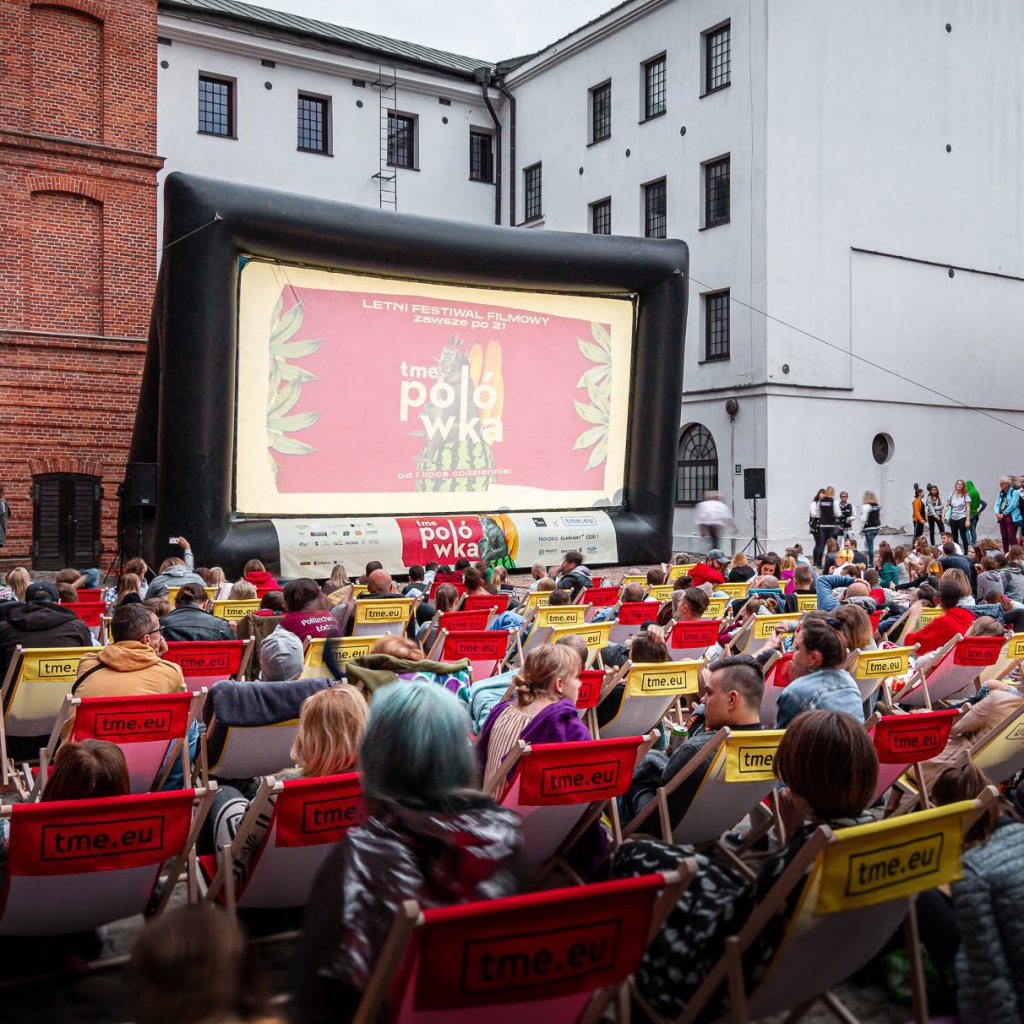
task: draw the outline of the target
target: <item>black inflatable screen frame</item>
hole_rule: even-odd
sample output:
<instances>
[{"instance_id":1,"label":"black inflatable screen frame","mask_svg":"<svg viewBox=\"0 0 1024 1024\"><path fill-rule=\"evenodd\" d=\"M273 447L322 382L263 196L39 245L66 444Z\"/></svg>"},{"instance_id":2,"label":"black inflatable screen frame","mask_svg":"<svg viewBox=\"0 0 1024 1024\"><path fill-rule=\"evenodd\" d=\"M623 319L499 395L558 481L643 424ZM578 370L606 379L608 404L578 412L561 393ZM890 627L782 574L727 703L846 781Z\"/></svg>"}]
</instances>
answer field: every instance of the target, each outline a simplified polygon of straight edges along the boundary
<instances>
[{"instance_id":1,"label":"black inflatable screen frame","mask_svg":"<svg viewBox=\"0 0 1024 1024\"><path fill-rule=\"evenodd\" d=\"M688 247L681 241L483 226L386 211L174 172L164 182L164 243L130 459L158 464L157 505L138 528L125 526L125 544L155 562L170 535L188 537L201 564L220 564L233 576L249 558L258 557L271 568L279 565L278 537L270 520L233 516L235 391L240 258L246 256L366 274L434 281L439 283L593 295L636 294L637 314L622 507L606 509L614 525L620 562L640 564L668 559L671 549L688 287Z\"/></svg>"}]
</instances>

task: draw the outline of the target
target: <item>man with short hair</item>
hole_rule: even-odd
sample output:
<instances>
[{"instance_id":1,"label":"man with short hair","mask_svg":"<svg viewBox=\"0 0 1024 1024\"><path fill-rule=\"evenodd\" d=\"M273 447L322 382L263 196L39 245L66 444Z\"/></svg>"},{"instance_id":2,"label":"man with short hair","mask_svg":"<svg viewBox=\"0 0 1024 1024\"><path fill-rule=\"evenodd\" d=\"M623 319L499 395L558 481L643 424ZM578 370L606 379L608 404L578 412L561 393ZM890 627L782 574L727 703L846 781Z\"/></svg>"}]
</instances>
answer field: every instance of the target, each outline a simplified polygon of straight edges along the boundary
<instances>
[{"instance_id":1,"label":"man with short hair","mask_svg":"<svg viewBox=\"0 0 1024 1024\"><path fill-rule=\"evenodd\" d=\"M803 711L815 710L844 711L864 722L863 700L855 680L842 666L846 658L846 651L840 634L822 615L814 614L801 621L794 638L791 674L791 682L784 689L778 701L776 728L784 728Z\"/></svg>"},{"instance_id":2,"label":"man with short hair","mask_svg":"<svg viewBox=\"0 0 1024 1024\"><path fill-rule=\"evenodd\" d=\"M954 539L953 535L948 528L944 528L941 534L941 546L944 552L946 543L952 544L953 548L953 554L960 555L964 554L962 547Z\"/></svg>"},{"instance_id":3,"label":"man with short hair","mask_svg":"<svg viewBox=\"0 0 1024 1024\"><path fill-rule=\"evenodd\" d=\"M591 570L584 563L583 553L577 551L568 551L565 556L555 575L557 588L570 590L573 602L584 589L591 587L593 583Z\"/></svg>"},{"instance_id":4,"label":"man with short hair","mask_svg":"<svg viewBox=\"0 0 1024 1024\"><path fill-rule=\"evenodd\" d=\"M549 578L548 568L544 562L535 562L531 568L531 574L533 578L533 582L529 588L530 593L536 591L540 582L545 579Z\"/></svg>"},{"instance_id":5,"label":"man with short hair","mask_svg":"<svg viewBox=\"0 0 1024 1024\"><path fill-rule=\"evenodd\" d=\"M734 731L760 731L761 727L759 716L764 687L763 675L760 666L749 656L739 655L720 659L710 665L702 706L698 710L689 737L669 756L661 751L649 751L637 768L630 788L622 799L622 811L625 821L632 819L656 796L658 788L665 786L713 739L719 729L728 727ZM692 773L668 798L669 816L673 826L685 815L705 776L709 762L703 765Z\"/></svg>"},{"instance_id":6,"label":"man with short hair","mask_svg":"<svg viewBox=\"0 0 1024 1024\"><path fill-rule=\"evenodd\" d=\"M945 542L942 546L943 554L938 560L944 572L948 569L952 568L961 569L972 583L973 590L974 568L970 560L964 555L957 553L957 547L951 540Z\"/></svg>"},{"instance_id":7,"label":"man with short hair","mask_svg":"<svg viewBox=\"0 0 1024 1024\"><path fill-rule=\"evenodd\" d=\"M725 582L724 572L728 563L728 559L724 551L718 548L713 548L707 554L705 561L694 566L690 573L693 586L697 587L706 582L714 584L720 584Z\"/></svg>"},{"instance_id":8,"label":"man with short hair","mask_svg":"<svg viewBox=\"0 0 1024 1024\"><path fill-rule=\"evenodd\" d=\"M401 592L402 596L414 596L425 592L426 586L424 581L425 577L425 571L423 565L415 564L408 569L409 580Z\"/></svg>"},{"instance_id":9,"label":"man with short hair","mask_svg":"<svg viewBox=\"0 0 1024 1024\"><path fill-rule=\"evenodd\" d=\"M5 621L0 622L0 683L5 676L15 648L88 647L94 644L88 628L72 609L59 605L59 593L55 584L48 582L35 582L28 585L25 595L25 602L13 605Z\"/></svg>"},{"instance_id":10,"label":"man with short hair","mask_svg":"<svg viewBox=\"0 0 1024 1024\"><path fill-rule=\"evenodd\" d=\"M377 568L369 573L366 579L367 591L358 595L357 600L368 599L392 599L402 596L396 592L394 581L390 574L382 568ZM420 601L415 612L417 625L423 625L432 621L436 613L435 606L425 601Z\"/></svg>"},{"instance_id":11,"label":"man with short hair","mask_svg":"<svg viewBox=\"0 0 1024 1024\"><path fill-rule=\"evenodd\" d=\"M975 615L967 608L959 607L959 601L966 596L960 583L951 577L941 577L938 584L939 599L944 612L920 629L917 629L925 603L916 599L911 605L902 641L905 646L919 645L918 656L940 648L958 633L965 636L975 621Z\"/></svg>"},{"instance_id":12,"label":"man with short hair","mask_svg":"<svg viewBox=\"0 0 1024 1024\"><path fill-rule=\"evenodd\" d=\"M171 642L191 641L235 640L235 634L227 620L210 613L210 601L203 586L195 583L188 583L181 586L175 598L175 610L160 620L164 639Z\"/></svg>"},{"instance_id":13,"label":"man with short hair","mask_svg":"<svg viewBox=\"0 0 1024 1024\"><path fill-rule=\"evenodd\" d=\"M800 562L793 571L793 580L794 588L792 593L785 594L783 612L788 613L795 613L799 611L799 594L816 594L814 574L810 566Z\"/></svg>"},{"instance_id":14,"label":"man with short hair","mask_svg":"<svg viewBox=\"0 0 1024 1024\"><path fill-rule=\"evenodd\" d=\"M710 599L705 590L694 587L690 587L680 592L673 592L673 601L674 605L673 618L679 621L693 621L702 619L708 607ZM674 600L676 593L681 593L678 601Z\"/></svg>"}]
</instances>

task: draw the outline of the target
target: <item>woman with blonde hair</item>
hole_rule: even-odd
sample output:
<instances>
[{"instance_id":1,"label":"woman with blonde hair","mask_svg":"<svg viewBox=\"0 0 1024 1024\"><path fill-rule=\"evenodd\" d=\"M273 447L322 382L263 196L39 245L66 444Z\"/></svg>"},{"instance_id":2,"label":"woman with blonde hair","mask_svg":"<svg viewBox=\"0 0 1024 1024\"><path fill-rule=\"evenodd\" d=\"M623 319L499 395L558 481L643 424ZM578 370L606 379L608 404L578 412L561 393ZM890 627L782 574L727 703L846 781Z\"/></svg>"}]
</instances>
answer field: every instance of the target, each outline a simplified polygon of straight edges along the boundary
<instances>
[{"instance_id":1,"label":"woman with blonde hair","mask_svg":"<svg viewBox=\"0 0 1024 1024\"><path fill-rule=\"evenodd\" d=\"M19 566L9 571L5 577L5 581L8 587L10 587L14 599L18 601L24 602L26 590L31 581L30 575L27 569Z\"/></svg>"},{"instance_id":2,"label":"woman with blonde hair","mask_svg":"<svg viewBox=\"0 0 1024 1024\"><path fill-rule=\"evenodd\" d=\"M214 598L217 600L223 600L228 598L233 585L227 578L223 568L218 566L214 566L208 570L208 586L217 589Z\"/></svg>"},{"instance_id":3,"label":"woman with blonde hair","mask_svg":"<svg viewBox=\"0 0 1024 1024\"><path fill-rule=\"evenodd\" d=\"M243 579L233 584L230 589L228 595L228 600L254 600L257 596L256 586L247 580Z\"/></svg>"},{"instance_id":4,"label":"woman with blonde hair","mask_svg":"<svg viewBox=\"0 0 1024 1024\"><path fill-rule=\"evenodd\" d=\"M748 563L747 557L745 553L741 551L734 555L729 565L729 569L725 580L730 583L741 582L745 582L751 579L756 575L756 571Z\"/></svg>"},{"instance_id":5,"label":"woman with blonde hair","mask_svg":"<svg viewBox=\"0 0 1024 1024\"><path fill-rule=\"evenodd\" d=\"M874 564L874 545L875 539L880 529L880 507L874 491L866 490L863 495L862 516L864 524L863 531L869 564Z\"/></svg>"},{"instance_id":6,"label":"woman with blonde hair","mask_svg":"<svg viewBox=\"0 0 1024 1024\"><path fill-rule=\"evenodd\" d=\"M523 668L512 680L516 695L495 705L481 730L477 744L477 757L485 785L498 774L503 760L513 750L520 739L527 743L545 743L590 740L592 736L580 720L575 703L579 690L582 665L578 654L567 645L555 644L536 648L527 654ZM495 799L500 802L508 781L504 780L495 788Z\"/></svg>"},{"instance_id":7,"label":"woman with blonde hair","mask_svg":"<svg viewBox=\"0 0 1024 1024\"><path fill-rule=\"evenodd\" d=\"M959 543L962 551L966 552L969 544L967 528L971 513L971 497L967 489L966 482L962 479L957 479L952 492L948 496L945 503L943 514L945 519L948 523L954 544Z\"/></svg>"}]
</instances>

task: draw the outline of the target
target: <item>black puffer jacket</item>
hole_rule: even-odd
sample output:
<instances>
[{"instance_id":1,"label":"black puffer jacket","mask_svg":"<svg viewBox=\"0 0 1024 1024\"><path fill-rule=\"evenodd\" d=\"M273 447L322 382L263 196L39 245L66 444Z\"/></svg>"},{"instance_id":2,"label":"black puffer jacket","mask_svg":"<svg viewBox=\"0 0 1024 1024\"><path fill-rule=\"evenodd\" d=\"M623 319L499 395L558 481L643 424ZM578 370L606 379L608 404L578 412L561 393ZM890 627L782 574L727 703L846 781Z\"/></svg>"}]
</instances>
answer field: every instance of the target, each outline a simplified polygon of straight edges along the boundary
<instances>
[{"instance_id":1,"label":"black puffer jacket","mask_svg":"<svg viewBox=\"0 0 1024 1024\"><path fill-rule=\"evenodd\" d=\"M89 647L93 642L88 627L75 615L74 611L51 601L32 601L18 606L11 610L5 622L0 622L0 681L5 677L16 646L34 648Z\"/></svg>"}]
</instances>

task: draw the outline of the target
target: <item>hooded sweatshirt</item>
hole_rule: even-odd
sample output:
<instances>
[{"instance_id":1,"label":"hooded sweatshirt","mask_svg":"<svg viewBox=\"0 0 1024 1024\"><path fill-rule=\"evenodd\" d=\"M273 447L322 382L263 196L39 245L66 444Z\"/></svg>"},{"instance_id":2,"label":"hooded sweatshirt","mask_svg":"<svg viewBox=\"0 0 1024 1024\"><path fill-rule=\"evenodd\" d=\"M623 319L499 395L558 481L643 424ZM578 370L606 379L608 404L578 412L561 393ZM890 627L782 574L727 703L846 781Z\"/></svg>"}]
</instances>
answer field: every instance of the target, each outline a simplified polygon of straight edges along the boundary
<instances>
[{"instance_id":1,"label":"hooded sweatshirt","mask_svg":"<svg viewBox=\"0 0 1024 1024\"><path fill-rule=\"evenodd\" d=\"M1012 601L1024 602L1024 575L1019 566L1013 563L1009 563L1001 572L1001 577L1005 595Z\"/></svg>"},{"instance_id":2,"label":"hooded sweatshirt","mask_svg":"<svg viewBox=\"0 0 1024 1024\"><path fill-rule=\"evenodd\" d=\"M27 603L17 603L8 613L6 621L0 622L0 681L4 678L15 648L18 644L24 648L46 648L91 647L94 642L86 624L75 615L74 611L51 601L32 601Z\"/></svg>"},{"instance_id":3,"label":"hooded sweatshirt","mask_svg":"<svg viewBox=\"0 0 1024 1024\"><path fill-rule=\"evenodd\" d=\"M139 641L119 641L82 657L78 670L78 680L73 688L74 695L79 697L130 696L149 694L164 694L182 691L186 688L180 667L172 662L163 661L150 646Z\"/></svg>"},{"instance_id":4,"label":"hooded sweatshirt","mask_svg":"<svg viewBox=\"0 0 1024 1024\"><path fill-rule=\"evenodd\" d=\"M187 583L196 583L203 587L207 586L202 578L189 569L187 565L174 565L167 568L166 571L157 576L149 583L146 593L148 597L154 597L165 596L167 590L172 587L179 587Z\"/></svg>"},{"instance_id":5,"label":"hooded sweatshirt","mask_svg":"<svg viewBox=\"0 0 1024 1024\"><path fill-rule=\"evenodd\" d=\"M276 578L269 571L264 570L260 571L251 571L244 576L245 580L253 584L258 590L262 588L264 589L275 590L281 589Z\"/></svg>"},{"instance_id":6,"label":"hooded sweatshirt","mask_svg":"<svg viewBox=\"0 0 1024 1024\"><path fill-rule=\"evenodd\" d=\"M580 591L593 585L592 572L588 566L580 564L570 572L563 575L557 580L557 588L562 589L571 589L573 600L577 597Z\"/></svg>"},{"instance_id":7,"label":"hooded sweatshirt","mask_svg":"<svg viewBox=\"0 0 1024 1024\"><path fill-rule=\"evenodd\" d=\"M366 823L349 829L344 840L338 843L319 869L307 903L295 983L297 1019L304 1022L350 1021L403 901L413 899L426 909L504 897L517 891L514 861L521 842L520 817L480 793L466 792L450 799L444 807L418 808L371 800Z\"/></svg>"}]
</instances>

